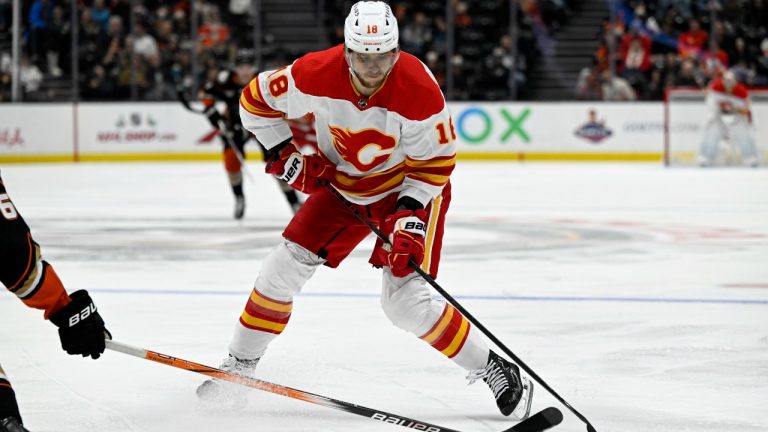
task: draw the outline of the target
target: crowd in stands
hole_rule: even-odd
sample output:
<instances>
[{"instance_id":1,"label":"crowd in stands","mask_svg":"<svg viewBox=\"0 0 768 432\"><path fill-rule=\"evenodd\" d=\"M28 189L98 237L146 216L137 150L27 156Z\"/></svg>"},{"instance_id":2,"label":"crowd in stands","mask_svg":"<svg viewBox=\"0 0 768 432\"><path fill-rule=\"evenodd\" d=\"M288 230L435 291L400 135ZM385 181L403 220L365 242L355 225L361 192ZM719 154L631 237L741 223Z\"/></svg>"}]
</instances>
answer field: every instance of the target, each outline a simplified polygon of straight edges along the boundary
<instances>
[{"instance_id":1,"label":"crowd in stands","mask_svg":"<svg viewBox=\"0 0 768 432\"><path fill-rule=\"evenodd\" d=\"M524 98L530 65L541 55L541 43L536 34L559 28L565 21L568 9L567 0L522 0L517 3L516 20L518 24L516 51L510 33L510 2L506 0L452 0L454 13L454 54L448 60L447 47L446 0L389 1L399 23L401 49L417 56L428 66L442 88L446 91L447 63L451 68L453 79L453 90L445 92L452 98L458 100L503 100L511 98L510 79L515 83L518 98ZM330 42L334 44L343 42L344 15L338 14L339 10L348 10L354 1L335 0L326 2Z\"/></svg>"},{"instance_id":2,"label":"crowd in stands","mask_svg":"<svg viewBox=\"0 0 768 432\"><path fill-rule=\"evenodd\" d=\"M663 100L666 88L673 87L705 88L710 81L729 69L733 70L739 80L751 87L768 87L768 2L761 0L621 0L613 19L606 20L599 34L601 45L594 54L591 66L583 69L575 90L577 98L587 100Z\"/></svg>"},{"instance_id":3,"label":"crowd in stands","mask_svg":"<svg viewBox=\"0 0 768 432\"><path fill-rule=\"evenodd\" d=\"M252 47L251 29L255 20L251 13L250 0L136 0L132 13L130 0L80 0L76 2L79 24L77 58L72 58L71 0L35 0L22 3L22 55L20 61L20 82L24 101L72 100L72 60L77 61L79 100L174 100L176 86L191 87L213 77L220 68L233 64L239 47ZM518 98L524 98L529 67L541 53L541 35L560 27L566 18L569 0L519 0L517 56L509 32L509 0L452 0L455 12L455 53L450 59L446 58L447 29L444 0L427 1L390 1L399 22L402 48L418 57L427 64L442 87L446 91L446 63L452 68L454 92L448 92L453 99L501 100L510 98L510 79L516 85ZM0 0L0 101L10 100L11 60L11 0ZM343 42L343 20L353 1L325 1L328 46ZM190 29L190 1L194 1L199 20L198 29ZM279 57L266 60L266 65L293 60ZM197 61L198 76L192 76L192 61Z\"/></svg>"},{"instance_id":4,"label":"crowd in stands","mask_svg":"<svg viewBox=\"0 0 768 432\"><path fill-rule=\"evenodd\" d=\"M190 29L190 0L137 0L131 12L131 0L81 0L76 3L79 25L76 58L72 58L71 1L35 0L22 3L22 53L20 61L20 81L24 101L71 99L71 95L56 93L62 87L71 92L72 60L78 63L79 100L171 100L175 98L175 89L178 84L188 87L194 82L202 83L224 65L233 63L239 45L252 44L246 33L233 31L233 26L252 26L249 1L233 0L228 2L195 0L200 24L194 31ZM0 74L0 101L10 99L10 9L4 6L5 0L0 0L0 35ZM192 77L193 49L199 66L199 76Z\"/></svg>"}]
</instances>

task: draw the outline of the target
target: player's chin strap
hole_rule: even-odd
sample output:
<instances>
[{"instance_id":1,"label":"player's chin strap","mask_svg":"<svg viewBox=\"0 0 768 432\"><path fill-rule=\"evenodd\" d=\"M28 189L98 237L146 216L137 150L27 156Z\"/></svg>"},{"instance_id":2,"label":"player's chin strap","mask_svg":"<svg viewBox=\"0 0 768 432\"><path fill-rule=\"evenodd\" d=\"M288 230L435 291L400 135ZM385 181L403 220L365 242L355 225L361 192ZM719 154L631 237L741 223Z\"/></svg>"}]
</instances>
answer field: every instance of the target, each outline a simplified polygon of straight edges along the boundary
<instances>
[{"instance_id":1,"label":"player's chin strap","mask_svg":"<svg viewBox=\"0 0 768 432\"><path fill-rule=\"evenodd\" d=\"M376 421L388 423L416 430L438 432L460 432L455 430L431 424L403 416L381 411L296 389L253 378L241 376L234 373L168 355L129 345L112 340L106 340L106 348L110 350L193 372L226 381L327 407L366 417ZM557 409L549 407L503 432L527 432L540 431L558 424L562 421L562 416Z\"/></svg>"},{"instance_id":2,"label":"player's chin strap","mask_svg":"<svg viewBox=\"0 0 768 432\"><path fill-rule=\"evenodd\" d=\"M411 259L409 263L410 267L417 273L452 305L458 310L473 324L499 348L520 366L528 375L539 383L575 415L586 424L588 432L597 432L586 417L579 412L566 401L535 372L471 314L455 299L436 282L431 276L421 269L420 265ZM337 190L330 184L324 183L325 187L349 210L375 234L380 239L386 244L390 243L388 237L374 224L361 214L359 210L351 203Z\"/></svg>"}]
</instances>

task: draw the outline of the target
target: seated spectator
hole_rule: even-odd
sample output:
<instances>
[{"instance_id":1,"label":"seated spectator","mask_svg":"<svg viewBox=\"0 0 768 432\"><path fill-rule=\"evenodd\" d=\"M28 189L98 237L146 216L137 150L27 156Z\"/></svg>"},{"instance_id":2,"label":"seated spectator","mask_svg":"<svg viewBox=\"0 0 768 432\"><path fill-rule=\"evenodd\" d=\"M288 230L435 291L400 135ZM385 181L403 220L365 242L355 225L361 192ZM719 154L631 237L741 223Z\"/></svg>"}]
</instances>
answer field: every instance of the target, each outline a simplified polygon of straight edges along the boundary
<instances>
[{"instance_id":1,"label":"seated spectator","mask_svg":"<svg viewBox=\"0 0 768 432\"><path fill-rule=\"evenodd\" d=\"M403 50L423 59L427 45L432 41L432 31L426 16L423 12L417 12L414 16L412 21L407 21L400 31L400 41Z\"/></svg>"},{"instance_id":2,"label":"seated spectator","mask_svg":"<svg viewBox=\"0 0 768 432\"><path fill-rule=\"evenodd\" d=\"M760 47L761 51L761 55L757 57L755 64L755 70L756 76L754 81L754 85L759 86L768 86L768 37L762 40Z\"/></svg>"},{"instance_id":3,"label":"seated spectator","mask_svg":"<svg viewBox=\"0 0 768 432\"><path fill-rule=\"evenodd\" d=\"M28 56L25 54L21 56L19 67L19 79L25 100L37 100L39 97L40 86L43 80L43 75L39 68L35 64L31 62Z\"/></svg>"},{"instance_id":4,"label":"seated spectator","mask_svg":"<svg viewBox=\"0 0 768 432\"><path fill-rule=\"evenodd\" d=\"M701 29L700 22L696 19L691 19L689 22L689 30L681 34L678 38L678 53L684 58L696 57L701 53L709 39L708 33Z\"/></svg>"},{"instance_id":5,"label":"seated spectator","mask_svg":"<svg viewBox=\"0 0 768 432\"><path fill-rule=\"evenodd\" d=\"M687 59L681 63L680 70L674 81L674 85L677 87L687 87L702 88L704 83L703 77L697 74L695 64L693 60Z\"/></svg>"},{"instance_id":6,"label":"seated spectator","mask_svg":"<svg viewBox=\"0 0 768 432\"><path fill-rule=\"evenodd\" d=\"M102 31L107 31L111 14L109 9L105 5L105 0L94 0L93 5L90 11L92 17L94 22L99 25Z\"/></svg>"},{"instance_id":7,"label":"seated spectator","mask_svg":"<svg viewBox=\"0 0 768 432\"><path fill-rule=\"evenodd\" d=\"M600 74L597 68L591 68L587 67L582 69L577 82L576 91L576 98L580 100L603 100L602 87L600 81Z\"/></svg>"},{"instance_id":8,"label":"seated spectator","mask_svg":"<svg viewBox=\"0 0 768 432\"><path fill-rule=\"evenodd\" d=\"M620 77L613 75L610 70L606 70L601 73L601 84L603 100L606 101L633 101L637 99L635 92L626 80Z\"/></svg>"},{"instance_id":9,"label":"seated spectator","mask_svg":"<svg viewBox=\"0 0 768 432\"><path fill-rule=\"evenodd\" d=\"M230 30L228 26L221 22L218 7L212 7L207 14L204 15L204 24L198 30L198 36L203 49L208 50L213 50L217 55L221 55L226 48L226 44L230 38Z\"/></svg>"}]
</instances>

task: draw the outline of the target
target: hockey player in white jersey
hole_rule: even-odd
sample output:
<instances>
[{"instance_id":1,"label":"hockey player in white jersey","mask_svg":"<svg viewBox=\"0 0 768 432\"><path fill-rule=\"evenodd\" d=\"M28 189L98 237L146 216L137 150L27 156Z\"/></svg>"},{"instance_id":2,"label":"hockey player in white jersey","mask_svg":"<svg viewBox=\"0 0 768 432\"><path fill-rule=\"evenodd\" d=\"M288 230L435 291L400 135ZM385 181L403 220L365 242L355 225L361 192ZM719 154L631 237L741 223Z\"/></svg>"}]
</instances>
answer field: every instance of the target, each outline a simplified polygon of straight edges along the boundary
<instances>
[{"instance_id":1,"label":"hockey player in white jersey","mask_svg":"<svg viewBox=\"0 0 768 432\"><path fill-rule=\"evenodd\" d=\"M699 166L710 166L716 164L720 143L726 136L740 149L743 165L755 167L759 165L759 157L749 128L751 121L751 114L746 86L738 82L732 71L726 71L722 77L712 81L707 90L706 101L707 106L711 111L711 116L706 125L699 156Z\"/></svg>"},{"instance_id":2,"label":"hockey player in white jersey","mask_svg":"<svg viewBox=\"0 0 768 432\"><path fill-rule=\"evenodd\" d=\"M283 232L284 239L265 259L229 345L229 354L221 368L252 377L257 363L264 354L269 343L283 331L291 317L293 298L321 264L334 268L371 232L338 198L339 193L359 211L389 236L391 246L378 241L369 262L383 271L381 306L394 325L420 338L468 372L470 381L483 380L490 388L501 412L521 420L529 415L534 384L515 365L491 351L478 330L450 304L432 298L423 278L408 266L411 258L433 277L437 276L445 217L451 198L450 175L455 165L455 132L443 95L427 67L415 57L399 50L397 22L388 4L377 1L364 1L354 4L345 22L345 43L327 50L308 54L288 66L260 74L243 89L240 105L242 122L270 152L266 170L310 196ZM314 113L319 151L316 155L302 155L293 145L286 119L296 118ZM236 388L223 382L208 379L197 390L202 399L239 403Z\"/></svg>"}]
</instances>

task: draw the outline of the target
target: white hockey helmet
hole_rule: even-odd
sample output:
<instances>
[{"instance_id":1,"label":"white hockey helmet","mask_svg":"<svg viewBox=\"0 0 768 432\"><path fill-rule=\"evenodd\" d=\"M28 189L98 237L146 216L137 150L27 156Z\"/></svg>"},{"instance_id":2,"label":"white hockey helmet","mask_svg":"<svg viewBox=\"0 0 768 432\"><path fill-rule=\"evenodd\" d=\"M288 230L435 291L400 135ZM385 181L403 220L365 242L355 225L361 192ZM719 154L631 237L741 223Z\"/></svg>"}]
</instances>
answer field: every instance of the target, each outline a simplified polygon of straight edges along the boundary
<instances>
[{"instance_id":1,"label":"white hockey helmet","mask_svg":"<svg viewBox=\"0 0 768 432\"><path fill-rule=\"evenodd\" d=\"M381 1L359 1L353 5L345 21L344 36L346 48L359 53L382 53L391 51L398 47L399 32L397 22L389 5Z\"/></svg>"}]
</instances>

